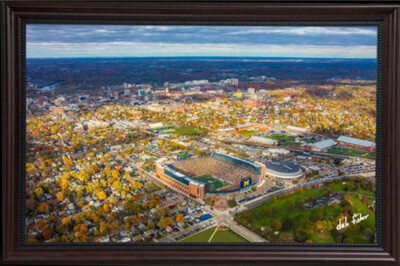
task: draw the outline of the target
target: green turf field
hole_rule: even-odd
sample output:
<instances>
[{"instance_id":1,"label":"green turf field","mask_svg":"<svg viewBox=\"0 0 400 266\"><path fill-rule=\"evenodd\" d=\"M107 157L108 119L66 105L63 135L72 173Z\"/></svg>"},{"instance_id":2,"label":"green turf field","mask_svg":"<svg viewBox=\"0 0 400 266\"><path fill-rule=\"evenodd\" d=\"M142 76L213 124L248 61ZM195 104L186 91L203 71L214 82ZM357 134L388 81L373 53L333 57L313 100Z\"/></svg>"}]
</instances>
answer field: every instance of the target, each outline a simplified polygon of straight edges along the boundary
<instances>
[{"instance_id":1,"label":"green turf field","mask_svg":"<svg viewBox=\"0 0 400 266\"><path fill-rule=\"evenodd\" d=\"M339 148L332 148L328 149L328 153L338 154L343 155L349 155L360 156L366 154L366 152L342 147L337 147Z\"/></svg>"},{"instance_id":2,"label":"green turf field","mask_svg":"<svg viewBox=\"0 0 400 266\"><path fill-rule=\"evenodd\" d=\"M214 235L210 242L223 242L227 243L232 242L249 242L235 232L231 230L225 230L227 231L219 230L214 234ZM208 242L210 238L213 234L216 228L215 226L189 237L178 242L188 243L192 242Z\"/></svg>"},{"instance_id":3,"label":"green turf field","mask_svg":"<svg viewBox=\"0 0 400 266\"><path fill-rule=\"evenodd\" d=\"M153 182L150 182L146 183L145 187L147 191L152 192L156 191L160 189L161 189L158 185Z\"/></svg>"},{"instance_id":4,"label":"green turf field","mask_svg":"<svg viewBox=\"0 0 400 266\"><path fill-rule=\"evenodd\" d=\"M225 230L227 231L219 230L218 230L210 242L222 242L226 243L235 242L250 242L247 240L235 232L231 230Z\"/></svg>"},{"instance_id":5,"label":"green turf field","mask_svg":"<svg viewBox=\"0 0 400 266\"><path fill-rule=\"evenodd\" d=\"M268 138L278 140L284 140L288 142L292 142L296 139L294 137L290 136L280 133L275 133L268 136Z\"/></svg>"},{"instance_id":6,"label":"green turf field","mask_svg":"<svg viewBox=\"0 0 400 266\"><path fill-rule=\"evenodd\" d=\"M227 182L224 182L219 180L215 178L210 175L206 174L207 175L203 175L196 177L192 178L194 179L206 183L208 187L214 190L217 190L226 187L230 186L231 185Z\"/></svg>"},{"instance_id":7,"label":"green turf field","mask_svg":"<svg viewBox=\"0 0 400 266\"><path fill-rule=\"evenodd\" d=\"M193 242L208 242L209 239L212 235L216 227L215 226L196 234L192 236L187 238L180 241L178 242L186 242L184 243Z\"/></svg>"},{"instance_id":8,"label":"green turf field","mask_svg":"<svg viewBox=\"0 0 400 266\"><path fill-rule=\"evenodd\" d=\"M154 130L158 131L162 131L171 129L175 129L174 128L173 126L164 126L166 127L155 128Z\"/></svg>"},{"instance_id":9,"label":"green turf field","mask_svg":"<svg viewBox=\"0 0 400 266\"><path fill-rule=\"evenodd\" d=\"M192 135L196 135L200 133L201 131L192 127L179 127L181 128L176 128L174 132L175 133L179 135L187 135L191 136Z\"/></svg>"},{"instance_id":10,"label":"green turf field","mask_svg":"<svg viewBox=\"0 0 400 266\"><path fill-rule=\"evenodd\" d=\"M252 129L248 130L240 131L239 134L243 135L247 135L252 134L256 132L260 132L260 130L258 129Z\"/></svg>"}]
</instances>

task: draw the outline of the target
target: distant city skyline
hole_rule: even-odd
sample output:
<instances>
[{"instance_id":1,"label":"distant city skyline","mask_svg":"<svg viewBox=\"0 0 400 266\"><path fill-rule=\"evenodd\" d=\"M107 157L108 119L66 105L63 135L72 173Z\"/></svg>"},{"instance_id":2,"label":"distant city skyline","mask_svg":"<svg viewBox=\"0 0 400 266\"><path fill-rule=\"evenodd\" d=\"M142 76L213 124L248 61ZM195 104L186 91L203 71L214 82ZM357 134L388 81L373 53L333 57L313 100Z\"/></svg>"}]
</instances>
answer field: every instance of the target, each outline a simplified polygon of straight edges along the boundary
<instances>
[{"instance_id":1,"label":"distant city skyline","mask_svg":"<svg viewBox=\"0 0 400 266\"><path fill-rule=\"evenodd\" d=\"M304 27L248 26L168 26L88 25L48 25L28 24L26 41L27 53L27 58L61 58L116 57L277 57L300 58L343 58L376 59L377 49L377 27Z\"/></svg>"}]
</instances>

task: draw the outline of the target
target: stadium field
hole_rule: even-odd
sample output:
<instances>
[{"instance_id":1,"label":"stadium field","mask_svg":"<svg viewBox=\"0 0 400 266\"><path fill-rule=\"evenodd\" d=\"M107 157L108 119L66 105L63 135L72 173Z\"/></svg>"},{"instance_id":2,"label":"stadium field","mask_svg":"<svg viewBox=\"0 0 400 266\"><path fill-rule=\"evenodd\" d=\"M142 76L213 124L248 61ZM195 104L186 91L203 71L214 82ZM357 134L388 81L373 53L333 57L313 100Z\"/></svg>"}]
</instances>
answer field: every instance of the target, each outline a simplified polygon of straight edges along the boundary
<instances>
[{"instance_id":1,"label":"stadium field","mask_svg":"<svg viewBox=\"0 0 400 266\"><path fill-rule=\"evenodd\" d=\"M231 185L230 183L219 180L210 175L206 174L204 175L198 176L193 178L193 179L204 182L208 185L208 187L214 190L219 190L217 189L225 188Z\"/></svg>"}]
</instances>

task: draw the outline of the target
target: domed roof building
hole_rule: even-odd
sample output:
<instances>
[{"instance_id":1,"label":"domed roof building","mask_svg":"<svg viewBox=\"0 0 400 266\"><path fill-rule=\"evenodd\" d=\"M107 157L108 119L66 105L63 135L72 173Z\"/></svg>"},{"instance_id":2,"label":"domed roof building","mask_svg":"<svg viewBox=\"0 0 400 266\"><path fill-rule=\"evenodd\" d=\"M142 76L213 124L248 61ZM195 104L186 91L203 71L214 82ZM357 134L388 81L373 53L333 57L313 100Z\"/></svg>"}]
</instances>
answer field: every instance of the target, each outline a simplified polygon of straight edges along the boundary
<instances>
[{"instance_id":1,"label":"domed roof building","mask_svg":"<svg viewBox=\"0 0 400 266\"><path fill-rule=\"evenodd\" d=\"M289 181L297 180L303 178L305 174L303 168L294 164L289 162L279 161L273 161L265 164L266 168L266 172L267 176L276 179L280 180Z\"/></svg>"}]
</instances>

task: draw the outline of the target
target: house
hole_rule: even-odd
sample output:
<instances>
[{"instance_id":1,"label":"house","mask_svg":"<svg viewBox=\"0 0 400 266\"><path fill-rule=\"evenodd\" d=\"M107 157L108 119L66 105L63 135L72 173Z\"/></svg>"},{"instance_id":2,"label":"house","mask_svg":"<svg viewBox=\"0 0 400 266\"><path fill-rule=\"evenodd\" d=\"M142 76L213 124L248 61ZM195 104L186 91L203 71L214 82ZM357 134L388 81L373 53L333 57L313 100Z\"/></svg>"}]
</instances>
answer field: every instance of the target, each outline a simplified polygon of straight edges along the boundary
<instances>
[{"instance_id":1,"label":"house","mask_svg":"<svg viewBox=\"0 0 400 266\"><path fill-rule=\"evenodd\" d=\"M130 242L133 240L129 237L125 237L119 241L117 242L125 243Z\"/></svg>"},{"instance_id":2,"label":"house","mask_svg":"<svg viewBox=\"0 0 400 266\"><path fill-rule=\"evenodd\" d=\"M142 230L146 229L146 226L142 223L141 222L138 226L139 229Z\"/></svg>"},{"instance_id":3,"label":"house","mask_svg":"<svg viewBox=\"0 0 400 266\"><path fill-rule=\"evenodd\" d=\"M110 240L109 236L104 236L106 237L102 237L98 240L102 243L106 243L111 241Z\"/></svg>"},{"instance_id":4,"label":"house","mask_svg":"<svg viewBox=\"0 0 400 266\"><path fill-rule=\"evenodd\" d=\"M176 224L178 225L178 227L182 228L186 225L185 224L184 222L180 222Z\"/></svg>"},{"instance_id":5,"label":"house","mask_svg":"<svg viewBox=\"0 0 400 266\"><path fill-rule=\"evenodd\" d=\"M143 233L144 238L145 237L146 237L150 235L155 236L156 232L154 229L151 229L146 231Z\"/></svg>"},{"instance_id":6,"label":"house","mask_svg":"<svg viewBox=\"0 0 400 266\"><path fill-rule=\"evenodd\" d=\"M133 234L129 231L127 230L123 230L125 231L121 231L120 234L121 237L129 237Z\"/></svg>"}]
</instances>

